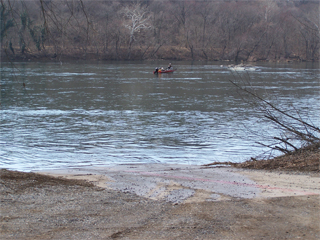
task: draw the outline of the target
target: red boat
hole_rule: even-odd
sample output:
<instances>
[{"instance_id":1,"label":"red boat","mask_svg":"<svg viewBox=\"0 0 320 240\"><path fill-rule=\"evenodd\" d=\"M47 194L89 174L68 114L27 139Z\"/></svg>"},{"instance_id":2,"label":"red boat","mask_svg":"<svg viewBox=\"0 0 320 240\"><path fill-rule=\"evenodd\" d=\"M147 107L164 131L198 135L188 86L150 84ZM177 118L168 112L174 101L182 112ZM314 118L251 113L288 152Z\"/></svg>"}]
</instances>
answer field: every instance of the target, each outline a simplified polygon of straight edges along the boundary
<instances>
[{"instance_id":1,"label":"red boat","mask_svg":"<svg viewBox=\"0 0 320 240\"><path fill-rule=\"evenodd\" d=\"M154 74L163 73L170 73L175 71L178 69L166 69L164 70L158 69L158 72L157 70L153 71Z\"/></svg>"}]
</instances>

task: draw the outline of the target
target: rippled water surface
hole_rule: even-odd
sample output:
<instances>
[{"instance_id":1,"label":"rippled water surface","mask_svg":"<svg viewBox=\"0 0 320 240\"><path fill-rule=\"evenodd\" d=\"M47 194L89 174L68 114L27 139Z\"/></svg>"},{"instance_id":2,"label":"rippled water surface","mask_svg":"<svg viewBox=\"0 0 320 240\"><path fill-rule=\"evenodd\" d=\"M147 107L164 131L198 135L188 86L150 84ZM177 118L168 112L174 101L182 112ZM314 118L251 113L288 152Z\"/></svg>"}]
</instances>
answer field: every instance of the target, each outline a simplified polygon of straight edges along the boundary
<instances>
[{"instance_id":1,"label":"rippled water surface","mask_svg":"<svg viewBox=\"0 0 320 240\"><path fill-rule=\"evenodd\" d=\"M156 62L124 63L114 62L112 63L58 63L1 63L1 125L0 148L0 167L18 170L44 170L56 168L88 166L104 166L117 163L163 163L204 164L216 161L244 161L265 151L254 142L261 140L250 131L271 132L275 130L265 122L257 112L245 104L229 80L243 78L248 79L265 96L272 96L281 107L292 104L301 111L309 111L308 115L312 121L319 125L319 71L318 64L286 64L279 65L259 64L256 71L244 72L233 72L221 64L200 62L195 64L187 62L172 62L178 70L174 73L155 76L152 72L156 64L166 66L164 62ZM307 108L311 106L312 112Z\"/></svg>"}]
</instances>

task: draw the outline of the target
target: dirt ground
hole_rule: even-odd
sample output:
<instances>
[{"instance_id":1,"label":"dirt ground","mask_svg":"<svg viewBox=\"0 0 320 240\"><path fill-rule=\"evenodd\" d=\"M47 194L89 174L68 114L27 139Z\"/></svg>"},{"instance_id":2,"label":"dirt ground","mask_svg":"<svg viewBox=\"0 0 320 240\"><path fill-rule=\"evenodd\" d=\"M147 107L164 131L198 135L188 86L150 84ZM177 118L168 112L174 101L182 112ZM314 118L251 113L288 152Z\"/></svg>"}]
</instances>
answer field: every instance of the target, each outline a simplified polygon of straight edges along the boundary
<instances>
[{"instance_id":1,"label":"dirt ground","mask_svg":"<svg viewBox=\"0 0 320 240\"><path fill-rule=\"evenodd\" d=\"M279 239L320 239L319 211L319 194L283 197L239 198L231 197L218 201L205 201L174 203L159 199L154 200L128 192L99 187L87 181L58 178L34 173L28 173L0 170L1 230L1 239ZM251 177L259 179L260 173L251 171ZM319 182L319 176L313 175L315 181Z\"/></svg>"}]
</instances>

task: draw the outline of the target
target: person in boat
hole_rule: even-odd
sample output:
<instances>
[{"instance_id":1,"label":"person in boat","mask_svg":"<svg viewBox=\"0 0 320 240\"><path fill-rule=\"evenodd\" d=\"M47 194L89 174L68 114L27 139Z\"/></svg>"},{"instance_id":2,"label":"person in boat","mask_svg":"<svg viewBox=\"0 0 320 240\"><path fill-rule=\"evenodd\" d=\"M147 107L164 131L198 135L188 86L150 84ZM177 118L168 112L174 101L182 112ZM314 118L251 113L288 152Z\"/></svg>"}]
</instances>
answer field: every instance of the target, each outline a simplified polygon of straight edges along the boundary
<instances>
[{"instance_id":1,"label":"person in boat","mask_svg":"<svg viewBox=\"0 0 320 240\"><path fill-rule=\"evenodd\" d=\"M172 66L170 62L167 68L169 70L173 69L172 68Z\"/></svg>"},{"instance_id":2,"label":"person in boat","mask_svg":"<svg viewBox=\"0 0 320 240\"><path fill-rule=\"evenodd\" d=\"M160 68L156 67L154 73L154 74L158 73L159 69Z\"/></svg>"}]
</instances>

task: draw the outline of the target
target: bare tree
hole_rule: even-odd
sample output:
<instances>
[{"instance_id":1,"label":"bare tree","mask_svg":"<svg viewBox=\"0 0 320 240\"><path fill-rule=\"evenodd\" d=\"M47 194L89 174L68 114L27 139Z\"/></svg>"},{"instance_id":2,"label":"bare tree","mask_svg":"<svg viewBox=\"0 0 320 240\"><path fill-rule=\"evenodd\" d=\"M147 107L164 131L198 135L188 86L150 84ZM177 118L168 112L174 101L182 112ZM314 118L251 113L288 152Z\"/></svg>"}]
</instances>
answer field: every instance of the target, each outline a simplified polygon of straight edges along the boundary
<instances>
[{"instance_id":1,"label":"bare tree","mask_svg":"<svg viewBox=\"0 0 320 240\"><path fill-rule=\"evenodd\" d=\"M320 52L319 11L318 4L314 1L273 1L269 0L249 1L212 1L202 0L192 1L160 0L116 0L112 1L68 0L0 0L1 26L1 44L2 56L27 58L32 57L48 57L57 59L64 55L75 58L81 57L92 57L108 59L139 58L173 58L180 59L191 58L195 59L244 61L267 60L277 61L281 60L318 61Z\"/></svg>"},{"instance_id":2,"label":"bare tree","mask_svg":"<svg viewBox=\"0 0 320 240\"><path fill-rule=\"evenodd\" d=\"M3 39L6 35L10 28L12 28L14 26L14 22L12 18L9 17L9 13L5 6L1 1L0 12L0 35L1 41L2 43Z\"/></svg>"},{"instance_id":3,"label":"bare tree","mask_svg":"<svg viewBox=\"0 0 320 240\"><path fill-rule=\"evenodd\" d=\"M124 10L125 16L128 20L128 23L125 24L125 27L129 29L129 36L130 34L129 41L129 47L128 58L130 59L131 55L131 51L132 45L135 40L135 35L144 29L149 29L152 27L150 21L151 14L150 13L147 8L148 7L144 7L141 3L138 2L134 4L125 8Z\"/></svg>"}]
</instances>

